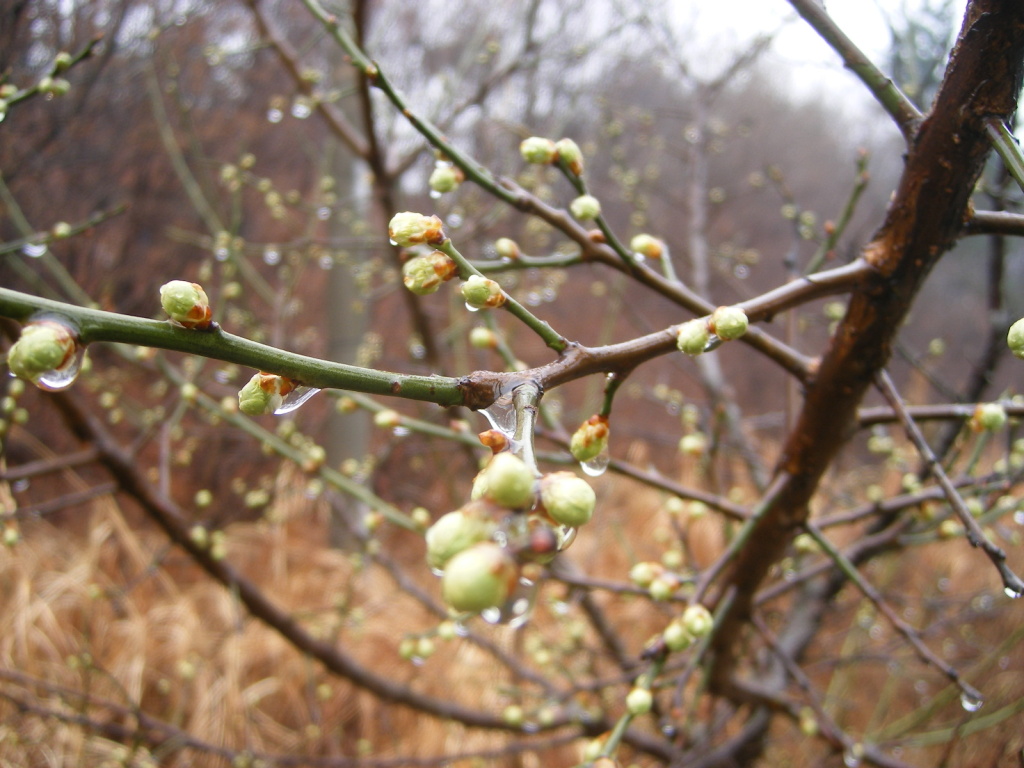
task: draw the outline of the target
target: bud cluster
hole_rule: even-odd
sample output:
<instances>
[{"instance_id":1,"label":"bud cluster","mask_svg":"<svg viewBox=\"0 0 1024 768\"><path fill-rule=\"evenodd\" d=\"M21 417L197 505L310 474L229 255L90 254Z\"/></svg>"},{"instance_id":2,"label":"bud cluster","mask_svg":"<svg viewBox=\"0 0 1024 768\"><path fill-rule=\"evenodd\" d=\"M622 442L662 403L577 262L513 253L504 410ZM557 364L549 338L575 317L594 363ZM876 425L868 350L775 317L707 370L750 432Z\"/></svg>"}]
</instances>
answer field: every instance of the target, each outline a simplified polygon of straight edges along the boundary
<instances>
[{"instance_id":1,"label":"bud cluster","mask_svg":"<svg viewBox=\"0 0 1024 768\"><path fill-rule=\"evenodd\" d=\"M717 308L708 318L696 318L681 324L677 329L677 348L686 354L694 356L704 352L713 336L722 341L730 341L740 337L746 333L749 323L745 311L740 306L723 306Z\"/></svg>"},{"instance_id":2,"label":"bud cluster","mask_svg":"<svg viewBox=\"0 0 1024 768\"><path fill-rule=\"evenodd\" d=\"M597 497L588 483L570 472L554 472L540 477L521 459L505 450L494 455L474 481L471 500L461 507L440 517L426 532L427 563L442 579L442 594L449 607L457 612L478 612L503 606L513 595L519 584L524 568L535 569L553 559L557 553L571 544L577 527L591 520Z\"/></svg>"}]
</instances>

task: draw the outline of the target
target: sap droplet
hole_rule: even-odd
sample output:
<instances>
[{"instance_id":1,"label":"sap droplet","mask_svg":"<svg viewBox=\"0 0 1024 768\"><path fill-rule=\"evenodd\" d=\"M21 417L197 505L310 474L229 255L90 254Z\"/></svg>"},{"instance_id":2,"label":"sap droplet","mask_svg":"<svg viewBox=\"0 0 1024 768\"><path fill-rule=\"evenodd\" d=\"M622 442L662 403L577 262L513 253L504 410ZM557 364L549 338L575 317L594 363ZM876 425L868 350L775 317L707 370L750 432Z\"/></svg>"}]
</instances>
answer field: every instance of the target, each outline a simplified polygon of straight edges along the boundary
<instances>
[{"instance_id":1,"label":"sap droplet","mask_svg":"<svg viewBox=\"0 0 1024 768\"><path fill-rule=\"evenodd\" d=\"M79 347L74 354L61 367L44 373L38 376L34 382L38 388L46 391L57 392L68 389L75 381L80 371L84 353L83 348Z\"/></svg>"},{"instance_id":2,"label":"sap droplet","mask_svg":"<svg viewBox=\"0 0 1024 768\"><path fill-rule=\"evenodd\" d=\"M984 703L984 698L974 692L966 691L962 691L960 698L960 702L962 707L965 711L973 713L981 709Z\"/></svg>"},{"instance_id":3,"label":"sap droplet","mask_svg":"<svg viewBox=\"0 0 1024 768\"><path fill-rule=\"evenodd\" d=\"M280 123L283 118L283 113L280 109L272 108L267 111L267 120L271 123L275 124Z\"/></svg>"},{"instance_id":4,"label":"sap droplet","mask_svg":"<svg viewBox=\"0 0 1024 768\"><path fill-rule=\"evenodd\" d=\"M22 251L23 254L32 258L39 258L46 254L48 249L46 243L29 243L23 246Z\"/></svg>"},{"instance_id":5,"label":"sap droplet","mask_svg":"<svg viewBox=\"0 0 1024 768\"><path fill-rule=\"evenodd\" d=\"M281 405L274 411L275 415L282 415L290 413L296 410L321 390L318 388L308 387L300 385L285 395Z\"/></svg>"},{"instance_id":6,"label":"sap droplet","mask_svg":"<svg viewBox=\"0 0 1024 768\"><path fill-rule=\"evenodd\" d=\"M1004 594L1011 599L1018 599L1024 596L1024 590L1018 587L1012 586L1006 586L1004 589Z\"/></svg>"},{"instance_id":7,"label":"sap droplet","mask_svg":"<svg viewBox=\"0 0 1024 768\"><path fill-rule=\"evenodd\" d=\"M610 456L606 447L595 457L586 461L580 462L581 470L586 474L593 477L597 477L603 475L607 468L610 462Z\"/></svg>"}]
</instances>

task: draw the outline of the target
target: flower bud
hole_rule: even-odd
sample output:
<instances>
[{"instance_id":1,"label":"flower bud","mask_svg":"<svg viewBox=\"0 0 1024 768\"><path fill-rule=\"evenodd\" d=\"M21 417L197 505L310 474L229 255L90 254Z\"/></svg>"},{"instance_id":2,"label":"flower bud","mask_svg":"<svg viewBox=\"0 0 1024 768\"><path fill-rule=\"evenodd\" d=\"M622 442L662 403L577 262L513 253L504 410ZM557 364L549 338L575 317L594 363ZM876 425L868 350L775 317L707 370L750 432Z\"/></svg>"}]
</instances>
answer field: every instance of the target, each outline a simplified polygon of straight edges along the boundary
<instances>
[{"instance_id":1,"label":"flower bud","mask_svg":"<svg viewBox=\"0 0 1024 768\"><path fill-rule=\"evenodd\" d=\"M164 310L173 321L186 328L198 330L204 330L210 327L211 323L212 311L207 294L199 284L181 280L173 280L160 287L160 294L161 304Z\"/></svg>"},{"instance_id":2,"label":"flower bud","mask_svg":"<svg viewBox=\"0 0 1024 768\"><path fill-rule=\"evenodd\" d=\"M78 346L76 336L72 329L63 323L51 320L31 322L22 329L20 337L8 351L7 363L12 373L22 379L37 383L40 378L53 371L58 371L74 362Z\"/></svg>"},{"instance_id":3,"label":"flower bud","mask_svg":"<svg viewBox=\"0 0 1024 768\"><path fill-rule=\"evenodd\" d=\"M561 160L572 173L578 176L582 174L583 170L583 157L579 146L572 139L566 138L562 138L555 144L559 159Z\"/></svg>"},{"instance_id":4,"label":"flower bud","mask_svg":"<svg viewBox=\"0 0 1024 768\"><path fill-rule=\"evenodd\" d=\"M506 298L499 284L493 280L477 275L471 275L467 281L462 284L461 292L468 306L478 309L495 308L505 303Z\"/></svg>"},{"instance_id":5,"label":"flower bud","mask_svg":"<svg viewBox=\"0 0 1024 768\"><path fill-rule=\"evenodd\" d=\"M461 169L447 163L443 163L437 165L429 177L428 185L432 191L443 194L454 190L461 184L464 179L464 175Z\"/></svg>"},{"instance_id":6,"label":"flower bud","mask_svg":"<svg viewBox=\"0 0 1024 768\"><path fill-rule=\"evenodd\" d=\"M403 266L403 282L406 288L416 295L427 295L436 292L442 283L451 279L456 275L458 270L456 263L445 254L439 251L434 251L429 254L415 257L406 262Z\"/></svg>"},{"instance_id":7,"label":"flower bud","mask_svg":"<svg viewBox=\"0 0 1024 768\"><path fill-rule=\"evenodd\" d=\"M446 239L444 234L442 221L435 215L429 216L413 212L403 212L395 215L390 221L388 230L390 239L397 245L403 247L409 247L422 244L440 244Z\"/></svg>"},{"instance_id":8,"label":"flower bud","mask_svg":"<svg viewBox=\"0 0 1024 768\"><path fill-rule=\"evenodd\" d=\"M687 607L683 613L681 620L683 627L692 635L696 638L703 637L709 633L713 626L713 617L706 607L699 603L695 603Z\"/></svg>"},{"instance_id":9,"label":"flower bud","mask_svg":"<svg viewBox=\"0 0 1024 768\"><path fill-rule=\"evenodd\" d=\"M1011 325L1007 334L1007 343L1009 348L1014 355L1020 358L1024 358L1024 318L1021 318Z\"/></svg>"},{"instance_id":10,"label":"flower bud","mask_svg":"<svg viewBox=\"0 0 1024 768\"><path fill-rule=\"evenodd\" d=\"M518 578L518 568L509 553L495 543L483 542L474 545L458 553L448 561L442 580L442 594L445 601L453 610L476 612L503 604L513 590Z\"/></svg>"},{"instance_id":11,"label":"flower bud","mask_svg":"<svg viewBox=\"0 0 1024 768\"><path fill-rule=\"evenodd\" d=\"M495 528L493 521L477 515L471 507L465 510L458 510L444 514L428 528L425 535L427 551L426 557L429 568L443 569L449 560L457 554L475 544L489 539Z\"/></svg>"},{"instance_id":12,"label":"flower bud","mask_svg":"<svg viewBox=\"0 0 1024 768\"><path fill-rule=\"evenodd\" d=\"M670 651L679 652L685 650L691 646L694 640L693 636L683 625L677 618L667 626L661 637Z\"/></svg>"},{"instance_id":13,"label":"flower bud","mask_svg":"<svg viewBox=\"0 0 1024 768\"><path fill-rule=\"evenodd\" d=\"M635 687L629 693L626 698L626 708L630 715L637 716L648 713L651 709L653 704L653 695L649 690L639 687Z\"/></svg>"},{"instance_id":14,"label":"flower bud","mask_svg":"<svg viewBox=\"0 0 1024 768\"><path fill-rule=\"evenodd\" d=\"M574 199L570 204L570 211L574 217L580 220L587 221L595 219L601 214L601 206L598 199L590 195L582 195Z\"/></svg>"},{"instance_id":15,"label":"flower bud","mask_svg":"<svg viewBox=\"0 0 1024 768\"><path fill-rule=\"evenodd\" d=\"M702 318L697 318L679 325L677 332L677 348L686 354L693 356L703 353L709 339L709 333L706 321Z\"/></svg>"},{"instance_id":16,"label":"flower bud","mask_svg":"<svg viewBox=\"0 0 1024 768\"><path fill-rule=\"evenodd\" d=\"M559 154L558 149L555 142L549 139L541 137L531 137L521 142L520 147L520 151L521 155L526 162L533 164L549 164L554 162L558 158Z\"/></svg>"},{"instance_id":17,"label":"flower bud","mask_svg":"<svg viewBox=\"0 0 1024 768\"><path fill-rule=\"evenodd\" d=\"M502 714L503 721L508 725L514 727L519 727L524 723L525 715L522 707L518 705L509 705L504 710Z\"/></svg>"},{"instance_id":18,"label":"flower bud","mask_svg":"<svg viewBox=\"0 0 1024 768\"><path fill-rule=\"evenodd\" d=\"M977 432L987 431L992 432L997 431L1005 425L1007 420L1007 415L1005 410L1001 404L997 403L983 403L976 406L970 422L972 429Z\"/></svg>"},{"instance_id":19,"label":"flower bud","mask_svg":"<svg viewBox=\"0 0 1024 768\"><path fill-rule=\"evenodd\" d=\"M712 314L709 323L710 331L724 341L733 340L743 335L748 327L748 319L743 309L735 306L718 307Z\"/></svg>"},{"instance_id":20,"label":"flower bud","mask_svg":"<svg viewBox=\"0 0 1024 768\"><path fill-rule=\"evenodd\" d=\"M239 409L244 413L251 416L270 414L278 410L283 403L284 396L293 390L298 385L294 380L275 374L257 372L239 392L238 397Z\"/></svg>"},{"instance_id":21,"label":"flower bud","mask_svg":"<svg viewBox=\"0 0 1024 768\"><path fill-rule=\"evenodd\" d=\"M523 460L506 451L495 455L485 469L483 475L483 481L486 485L486 496L497 504L508 509L517 509L532 506L534 495L535 475Z\"/></svg>"},{"instance_id":22,"label":"flower bud","mask_svg":"<svg viewBox=\"0 0 1024 768\"><path fill-rule=\"evenodd\" d=\"M393 429L401 425L401 414L392 409L383 409L374 413L373 420L375 426L385 429Z\"/></svg>"},{"instance_id":23,"label":"flower bud","mask_svg":"<svg viewBox=\"0 0 1024 768\"><path fill-rule=\"evenodd\" d=\"M491 449L493 454L497 454L506 450L509 446L509 440L505 433L499 430L491 429L482 432L478 434L478 438L483 446Z\"/></svg>"},{"instance_id":24,"label":"flower bud","mask_svg":"<svg viewBox=\"0 0 1024 768\"><path fill-rule=\"evenodd\" d=\"M647 234L638 234L631 239L630 244L630 249L635 253L637 253L649 259L660 259L664 251L664 243L659 239Z\"/></svg>"},{"instance_id":25,"label":"flower bud","mask_svg":"<svg viewBox=\"0 0 1024 768\"><path fill-rule=\"evenodd\" d=\"M639 587L645 588L650 586L651 584L663 570L660 564L647 561L642 561L637 563L630 569L629 576L630 580Z\"/></svg>"},{"instance_id":26,"label":"flower bud","mask_svg":"<svg viewBox=\"0 0 1024 768\"><path fill-rule=\"evenodd\" d=\"M55 239L65 239L71 236L72 232L71 225L63 221L59 221L52 226L51 233Z\"/></svg>"},{"instance_id":27,"label":"flower bud","mask_svg":"<svg viewBox=\"0 0 1024 768\"><path fill-rule=\"evenodd\" d=\"M550 517L559 524L577 528L588 522L592 517L596 503L596 495L592 487L583 479L568 471L562 471L545 475L540 482L540 492L541 500Z\"/></svg>"},{"instance_id":28,"label":"flower bud","mask_svg":"<svg viewBox=\"0 0 1024 768\"><path fill-rule=\"evenodd\" d=\"M477 326L470 330L469 339L471 346L478 349L495 349L498 345L498 337L491 329L481 326Z\"/></svg>"},{"instance_id":29,"label":"flower bud","mask_svg":"<svg viewBox=\"0 0 1024 768\"><path fill-rule=\"evenodd\" d=\"M513 260L518 259L521 254L518 244L510 238L503 237L496 240L494 246L499 258Z\"/></svg>"},{"instance_id":30,"label":"flower bud","mask_svg":"<svg viewBox=\"0 0 1024 768\"><path fill-rule=\"evenodd\" d=\"M585 462L595 458L607 449L610 431L607 417L595 414L582 424L573 434L570 445L570 452L577 461Z\"/></svg>"}]
</instances>

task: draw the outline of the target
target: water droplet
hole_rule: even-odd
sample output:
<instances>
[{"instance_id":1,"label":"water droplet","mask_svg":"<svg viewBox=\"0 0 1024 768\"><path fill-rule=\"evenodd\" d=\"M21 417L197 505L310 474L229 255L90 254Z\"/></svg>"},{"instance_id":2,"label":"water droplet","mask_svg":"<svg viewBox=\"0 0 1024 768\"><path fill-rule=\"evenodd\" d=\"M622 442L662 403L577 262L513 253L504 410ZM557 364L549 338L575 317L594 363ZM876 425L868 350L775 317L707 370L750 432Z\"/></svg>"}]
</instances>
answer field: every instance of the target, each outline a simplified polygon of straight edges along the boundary
<instances>
[{"instance_id":1,"label":"water droplet","mask_svg":"<svg viewBox=\"0 0 1024 768\"><path fill-rule=\"evenodd\" d=\"M1020 587L1016 586L1009 585L1004 588L1004 594L1011 599L1018 599L1024 596L1024 591Z\"/></svg>"},{"instance_id":2,"label":"water droplet","mask_svg":"<svg viewBox=\"0 0 1024 768\"><path fill-rule=\"evenodd\" d=\"M46 391L57 392L68 389L75 381L80 371L83 358L83 350L80 346L73 356L59 368L47 372L39 376L34 382L38 388Z\"/></svg>"},{"instance_id":3,"label":"water droplet","mask_svg":"<svg viewBox=\"0 0 1024 768\"><path fill-rule=\"evenodd\" d=\"M492 607L483 610L480 615L487 623L495 624L500 621L501 613L500 609L496 607Z\"/></svg>"},{"instance_id":4,"label":"water droplet","mask_svg":"<svg viewBox=\"0 0 1024 768\"><path fill-rule=\"evenodd\" d=\"M318 264L321 269L326 271L332 269L334 265L334 260L330 255L326 255L318 258Z\"/></svg>"},{"instance_id":5,"label":"water droplet","mask_svg":"<svg viewBox=\"0 0 1024 768\"><path fill-rule=\"evenodd\" d=\"M269 247L264 250L263 257L264 263L271 266L276 265L280 262L281 258L280 252L274 248Z\"/></svg>"},{"instance_id":6,"label":"water droplet","mask_svg":"<svg viewBox=\"0 0 1024 768\"><path fill-rule=\"evenodd\" d=\"M469 312L475 312L479 311L479 308L473 306L466 302L465 307Z\"/></svg>"},{"instance_id":7,"label":"water droplet","mask_svg":"<svg viewBox=\"0 0 1024 768\"><path fill-rule=\"evenodd\" d=\"M320 220L326 220L330 217L331 213L330 207L323 206L317 209L317 218Z\"/></svg>"},{"instance_id":8,"label":"water droplet","mask_svg":"<svg viewBox=\"0 0 1024 768\"><path fill-rule=\"evenodd\" d=\"M864 751L863 745L858 743L853 744L844 751L843 762L846 768L858 768L861 763Z\"/></svg>"},{"instance_id":9,"label":"water droplet","mask_svg":"<svg viewBox=\"0 0 1024 768\"><path fill-rule=\"evenodd\" d=\"M411 434L411 430L407 427L401 426L392 428L392 434L396 437L404 437Z\"/></svg>"},{"instance_id":10,"label":"water droplet","mask_svg":"<svg viewBox=\"0 0 1024 768\"><path fill-rule=\"evenodd\" d=\"M606 470L610 462L610 456L606 447L595 457L589 460L580 463L581 470L586 474L593 477L601 476Z\"/></svg>"},{"instance_id":11,"label":"water droplet","mask_svg":"<svg viewBox=\"0 0 1024 768\"><path fill-rule=\"evenodd\" d=\"M298 119L305 119L311 115L311 109L308 103L304 100L296 100L291 107L291 112L292 116Z\"/></svg>"},{"instance_id":12,"label":"water droplet","mask_svg":"<svg viewBox=\"0 0 1024 768\"><path fill-rule=\"evenodd\" d=\"M578 528L567 526L557 526L556 533L558 537L558 550L563 551L569 548L575 540L578 532Z\"/></svg>"},{"instance_id":13,"label":"water droplet","mask_svg":"<svg viewBox=\"0 0 1024 768\"><path fill-rule=\"evenodd\" d=\"M670 739L675 737L677 733L677 728L674 724L670 723L664 723L661 727L661 731L663 735Z\"/></svg>"},{"instance_id":14,"label":"water droplet","mask_svg":"<svg viewBox=\"0 0 1024 768\"><path fill-rule=\"evenodd\" d=\"M23 254L32 258L39 258L46 254L48 249L46 243L28 243L22 247Z\"/></svg>"},{"instance_id":15,"label":"water droplet","mask_svg":"<svg viewBox=\"0 0 1024 768\"><path fill-rule=\"evenodd\" d=\"M638 264L643 264L646 259L645 255L639 252L633 252L634 261Z\"/></svg>"},{"instance_id":16,"label":"water droplet","mask_svg":"<svg viewBox=\"0 0 1024 768\"><path fill-rule=\"evenodd\" d=\"M438 199L441 197L442 193L437 190L431 190L429 194L429 196L433 199Z\"/></svg>"},{"instance_id":17,"label":"water droplet","mask_svg":"<svg viewBox=\"0 0 1024 768\"><path fill-rule=\"evenodd\" d=\"M430 569L433 575L441 578L444 574L444 569L436 567L431 567Z\"/></svg>"},{"instance_id":18,"label":"water droplet","mask_svg":"<svg viewBox=\"0 0 1024 768\"><path fill-rule=\"evenodd\" d=\"M542 296L540 292L534 290L527 293L524 302L529 306L538 306L542 301Z\"/></svg>"},{"instance_id":19,"label":"water droplet","mask_svg":"<svg viewBox=\"0 0 1024 768\"><path fill-rule=\"evenodd\" d=\"M733 271L734 276L739 279L745 279L749 276L750 272L749 268L743 264L738 264L734 266Z\"/></svg>"},{"instance_id":20,"label":"water droplet","mask_svg":"<svg viewBox=\"0 0 1024 768\"><path fill-rule=\"evenodd\" d=\"M463 217L457 213L451 213L446 217L445 222L448 227L453 229L458 228L462 225L463 221Z\"/></svg>"},{"instance_id":21,"label":"water droplet","mask_svg":"<svg viewBox=\"0 0 1024 768\"><path fill-rule=\"evenodd\" d=\"M1019 510L1013 513L1013 518L1014 522L1019 525L1024 525L1024 510Z\"/></svg>"},{"instance_id":22,"label":"water droplet","mask_svg":"<svg viewBox=\"0 0 1024 768\"><path fill-rule=\"evenodd\" d=\"M502 432L507 438L511 439L515 432L516 426L516 415L511 394L500 395L489 407L480 411L490 424L492 429Z\"/></svg>"},{"instance_id":23,"label":"water droplet","mask_svg":"<svg viewBox=\"0 0 1024 768\"><path fill-rule=\"evenodd\" d=\"M282 415L290 413L296 410L321 390L318 388L308 387L300 385L286 395L285 395L281 405L274 411L275 415Z\"/></svg>"},{"instance_id":24,"label":"water droplet","mask_svg":"<svg viewBox=\"0 0 1024 768\"><path fill-rule=\"evenodd\" d=\"M227 260L229 256L229 252L227 248L217 248L214 253L215 259L220 262L223 262Z\"/></svg>"},{"instance_id":25,"label":"water droplet","mask_svg":"<svg viewBox=\"0 0 1024 768\"><path fill-rule=\"evenodd\" d=\"M389 238L389 243L393 246L397 246L398 244L398 242L392 238Z\"/></svg>"},{"instance_id":26,"label":"water droplet","mask_svg":"<svg viewBox=\"0 0 1024 768\"><path fill-rule=\"evenodd\" d=\"M965 711L973 713L981 709L984 703L984 698L974 692L964 690L961 694L960 699L961 705Z\"/></svg>"},{"instance_id":27,"label":"water droplet","mask_svg":"<svg viewBox=\"0 0 1024 768\"><path fill-rule=\"evenodd\" d=\"M280 109L274 108L270 108L267 113L267 120L271 123L275 124L280 123L283 118L283 113Z\"/></svg>"},{"instance_id":28,"label":"water droplet","mask_svg":"<svg viewBox=\"0 0 1024 768\"><path fill-rule=\"evenodd\" d=\"M723 342L721 338L714 334L710 334L707 342L704 348L704 352L709 352L714 350L718 348Z\"/></svg>"},{"instance_id":29,"label":"water droplet","mask_svg":"<svg viewBox=\"0 0 1024 768\"><path fill-rule=\"evenodd\" d=\"M455 634L460 637L465 637L469 635L469 630L465 623L461 621L456 621L454 625L455 627Z\"/></svg>"},{"instance_id":30,"label":"water droplet","mask_svg":"<svg viewBox=\"0 0 1024 768\"><path fill-rule=\"evenodd\" d=\"M523 723L522 730L527 733L535 733L539 732L540 728L539 724L534 722L528 721Z\"/></svg>"}]
</instances>

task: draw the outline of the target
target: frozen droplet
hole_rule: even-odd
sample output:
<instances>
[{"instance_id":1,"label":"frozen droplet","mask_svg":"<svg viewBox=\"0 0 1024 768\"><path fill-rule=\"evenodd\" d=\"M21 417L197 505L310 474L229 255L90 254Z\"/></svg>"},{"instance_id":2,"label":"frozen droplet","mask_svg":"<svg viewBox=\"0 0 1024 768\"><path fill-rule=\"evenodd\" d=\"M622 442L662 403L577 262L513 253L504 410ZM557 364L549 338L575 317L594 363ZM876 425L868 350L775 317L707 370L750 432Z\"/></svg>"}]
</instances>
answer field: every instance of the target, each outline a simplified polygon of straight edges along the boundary
<instances>
[{"instance_id":1,"label":"frozen droplet","mask_svg":"<svg viewBox=\"0 0 1024 768\"><path fill-rule=\"evenodd\" d=\"M488 608L481 612L482 618L490 624L503 624L513 628L521 626L528 620L531 615L537 592L537 588L535 584L525 585L520 583L512 594L500 607Z\"/></svg>"},{"instance_id":2,"label":"frozen droplet","mask_svg":"<svg viewBox=\"0 0 1024 768\"><path fill-rule=\"evenodd\" d=\"M329 255L323 255L318 260L318 264L321 269L326 271L332 269L334 265L334 259Z\"/></svg>"},{"instance_id":3,"label":"frozen droplet","mask_svg":"<svg viewBox=\"0 0 1024 768\"><path fill-rule=\"evenodd\" d=\"M46 254L48 249L46 243L28 243L22 247L23 254L32 258L39 258Z\"/></svg>"},{"instance_id":4,"label":"frozen droplet","mask_svg":"<svg viewBox=\"0 0 1024 768\"><path fill-rule=\"evenodd\" d=\"M643 264L646 259L645 255L639 252L633 252L634 261L639 264Z\"/></svg>"},{"instance_id":5,"label":"frozen droplet","mask_svg":"<svg viewBox=\"0 0 1024 768\"><path fill-rule=\"evenodd\" d=\"M271 266L277 265L281 259L280 251L275 248L268 247L264 250L263 257L264 263Z\"/></svg>"},{"instance_id":6,"label":"frozen droplet","mask_svg":"<svg viewBox=\"0 0 1024 768\"><path fill-rule=\"evenodd\" d=\"M1024 525L1024 510L1017 510L1013 515L1013 520L1016 524L1020 525Z\"/></svg>"},{"instance_id":7,"label":"frozen droplet","mask_svg":"<svg viewBox=\"0 0 1024 768\"><path fill-rule=\"evenodd\" d=\"M586 461L580 462L581 470L586 474L593 477L601 476L606 470L610 462L610 456L606 447L595 457Z\"/></svg>"},{"instance_id":8,"label":"frozen droplet","mask_svg":"<svg viewBox=\"0 0 1024 768\"><path fill-rule=\"evenodd\" d=\"M83 349L79 346L74 354L60 367L44 373L37 377L34 382L38 388L52 392L58 392L68 389L75 381L80 371L83 357Z\"/></svg>"},{"instance_id":9,"label":"frozen droplet","mask_svg":"<svg viewBox=\"0 0 1024 768\"><path fill-rule=\"evenodd\" d=\"M461 621L454 621L455 634L460 637L465 637L469 635L469 630L465 623Z\"/></svg>"},{"instance_id":10,"label":"frozen droplet","mask_svg":"<svg viewBox=\"0 0 1024 768\"><path fill-rule=\"evenodd\" d=\"M571 546L575 540L578 532L577 528L569 526L559 526L555 528L558 541L558 550L563 551Z\"/></svg>"},{"instance_id":11,"label":"frozen droplet","mask_svg":"<svg viewBox=\"0 0 1024 768\"><path fill-rule=\"evenodd\" d=\"M984 703L984 698L975 692L966 690L961 693L960 700L961 705L965 711L973 713L981 709Z\"/></svg>"},{"instance_id":12,"label":"frozen droplet","mask_svg":"<svg viewBox=\"0 0 1024 768\"><path fill-rule=\"evenodd\" d=\"M1018 599L1024 596L1024 591L1018 586L1013 585L1009 585L1004 588L1004 592L1006 596L1012 599Z\"/></svg>"},{"instance_id":13,"label":"frozen droplet","mask_svg":"<svg viewBox=\"0 0 1024 768\"><path fill-rule=\"evenodd\" d=\"M409 351L411 356L416 360L423 359L426 355L426 347L421 343L416 343L410 344Z\"/></svg>"},{"instance_id":14,"label":"frozen droplet","mask_svg":"<svg viewBox=\"0 0 1024 768\"><path fill-rule=\"evenodd\" d=\"M440 191L436 190L432 190L429 192L429 196L433 199L438 199L440 198L442 194Z\"/></svg>"},{"instance_id":15,"label":"frozen droplet","mask_svg":"<svg viewBox=\"0 0 1024 768\"><path fill-rule=\"evenodd\" d=\"M492 607L483 610L480 615L487 623L495 624L500 621L501 613L500 609L496 607Z\"/></svg>"},{"instance_id":16,"label":"frozen droplet","mask_svg":"<svg viewBox=\"0 0 1024 768\"><path fill-rule=\"evenodd\" d=\"M267 120L273 124L280 123L283 118L283 113L280 109L274 108L270 108L267 113Z\"/></svg>"},{"instance_id":17,"label":"frozen droplet","mask_svg":"<svg viewBox=\"0 0 1024 768\"><path fill-rule=\"evenodd\" d=\"M471 305L467 302L466 304L465 302L465 308L470 312L475 312L479 311L479 308Z\"/></svg>"},{"instance_id":18,"label":"frozen droplet","mask_svg":"<svg viewBox=\"0 0 1024 768\"><path fill-rule=\"evenodd\" d=\"M275 415L282 415L290 413L296 410L321 390L319 388L309 387L300 385L285 395L281 405L274 411Z\"/></svg>"}]
</instances>

